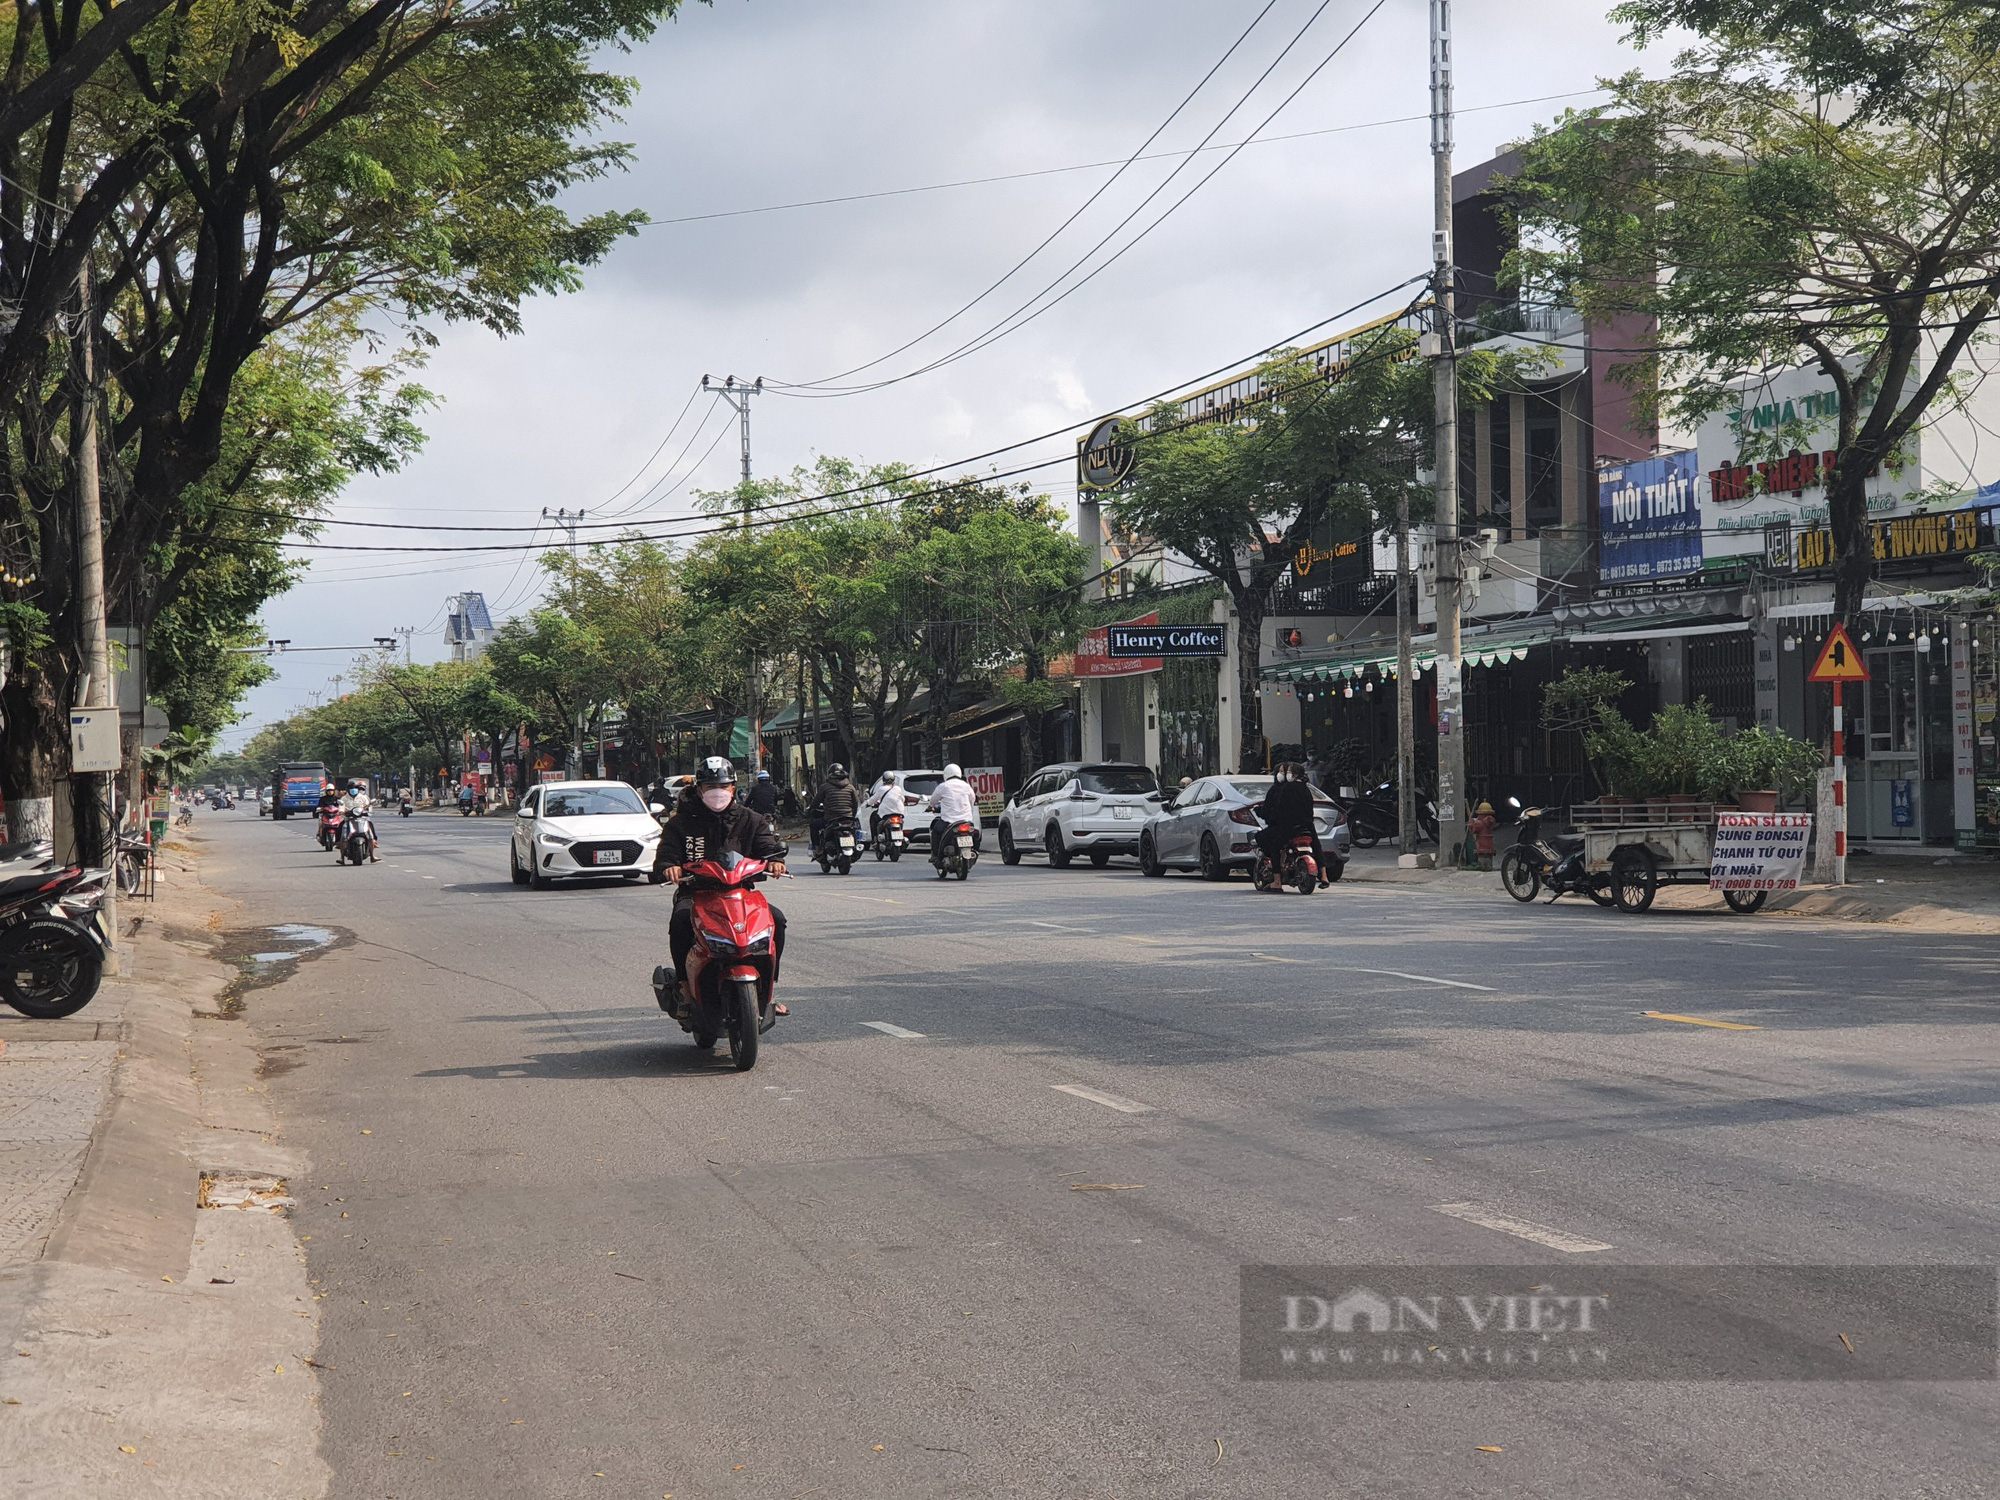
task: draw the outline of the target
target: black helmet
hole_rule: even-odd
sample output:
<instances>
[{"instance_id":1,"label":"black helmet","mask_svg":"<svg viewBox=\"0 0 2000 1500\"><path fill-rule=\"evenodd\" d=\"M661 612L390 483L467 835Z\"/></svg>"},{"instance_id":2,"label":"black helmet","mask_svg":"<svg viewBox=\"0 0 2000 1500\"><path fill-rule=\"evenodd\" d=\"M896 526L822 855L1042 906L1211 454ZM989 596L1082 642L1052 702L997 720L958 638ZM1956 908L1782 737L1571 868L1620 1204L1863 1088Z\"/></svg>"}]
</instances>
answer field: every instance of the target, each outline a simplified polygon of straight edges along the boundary
<instances>
[{"instance_id":1,"label":"black helmet","mask_svg":"<svg viewBox=\"0 0 2000 1500\"><path fill-rule=\"evenodd\" d=\"M842 764L836 762L829 767L829 778L836 780L845 779L848 775L846 767Z\"/></svg>"},{"instance_id":2,"label":"black helmet","mask_svg":"<svg viewBox=\"0 0 2000 1500\"><path fill-rule=\"evenodd\" d=\"M720 756L709 756L702 761L695 776L696 787L733 786L735 781L735 773L730 761Z\"/></svg>"}]
</instances>

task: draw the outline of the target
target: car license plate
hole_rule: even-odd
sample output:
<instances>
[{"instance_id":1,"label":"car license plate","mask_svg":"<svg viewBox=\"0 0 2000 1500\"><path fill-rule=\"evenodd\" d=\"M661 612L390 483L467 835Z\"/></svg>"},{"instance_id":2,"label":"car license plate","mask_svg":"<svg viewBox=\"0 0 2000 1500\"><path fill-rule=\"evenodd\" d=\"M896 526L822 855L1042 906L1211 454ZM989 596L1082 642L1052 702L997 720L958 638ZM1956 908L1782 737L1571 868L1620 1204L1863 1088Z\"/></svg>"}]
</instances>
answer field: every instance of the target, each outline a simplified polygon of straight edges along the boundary
<instances>
[{"instance_id":1,"label":"car license plate","mask_svg":"<svg viewBox=\"0 0 2000 1500\"><path fill-rule=\"evenodd\" d=\"M594 853L594 862L598 865L617 865L623 863L623 857L621 852L616 850L599 850Z\"/></svg>"},{"instance_id":2,"label":"car license plate","mask_svg":"<svg viewBox=\"0 0 2000 1500\"><path fill-rule=\"evenodd\" d=\"M1114 806L1112 810L1115 818L1123 820L1130 820L1133 815L1133 809L1128 806Z\"/></svg>"}]
</instances>

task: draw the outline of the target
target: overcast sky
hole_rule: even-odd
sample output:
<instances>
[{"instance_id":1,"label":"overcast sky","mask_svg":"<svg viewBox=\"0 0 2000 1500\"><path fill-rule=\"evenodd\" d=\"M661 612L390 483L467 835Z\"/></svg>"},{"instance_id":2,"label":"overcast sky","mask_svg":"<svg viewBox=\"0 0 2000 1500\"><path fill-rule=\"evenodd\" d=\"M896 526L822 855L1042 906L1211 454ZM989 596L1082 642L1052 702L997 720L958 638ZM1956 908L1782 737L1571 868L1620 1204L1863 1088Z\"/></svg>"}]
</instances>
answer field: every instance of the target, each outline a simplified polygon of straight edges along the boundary
<instances>
[{"instance_id":1,"label":"overcast sky","mask_svg":"<svg viewBox=\"0 0 2000 1500\"><path fill-rule=\"evenodd\" d=\"M692 393L704 373L812 383L884 355L962 307L1065 221L1116 169L1101 167L864 201L655 225L621 244L574 295L531 303L517 338L447 328L422 381L439 395L424 455L400 476L356 482L335 510L342 517L451 525L529 525L557 505L658 524L687 515L686 490L733 484L739 455L728 409ZM641 207L656 221L1124 159L1159 126L1257 15L1261 0L713 0L611 65L640 79L639 99L614 136L636 146L635 169L577 195L577 207ZM764 477L830 452L868 461L949 462L1120 408L1262 349L1426 268L1431 215L1427 124L1427 95L1426 6L1390 0L1265 129L1267 136L1363 127L1247 147L1121 259L1037 319L966 359L870 393L820 401L765 394L753 403L754 467ZM1457 6L1457 156L1461 171L1580 99L1516 103L1582 89L1636 64L1595 0L1477 5ZM266 608L268 633L299 645L351 645L414 626L416 659L440 659L445 598L478 588L501 619L534 603L533 553L441 556L319 552L302 584ZM1321 2L1278 1L1150 150L1244 140L1367 11L1366 0L1333 0L1260 88L1245 95ZM857 378L901 375L980 334L1057 278L1181 165L1174 159L1138 163L1015 279L934 337ZM349 664L340 653L285 657L226 744L301 706ZM1228 154L1198 155L1084 271L1128 241ZM523 540L334 528L322 541L375 544ZM1074 497L1067 465L1032 475L1067 511ZM1009 465L1071 451L1063 438L1008 458Z\"/></svg>"}]
</instances>

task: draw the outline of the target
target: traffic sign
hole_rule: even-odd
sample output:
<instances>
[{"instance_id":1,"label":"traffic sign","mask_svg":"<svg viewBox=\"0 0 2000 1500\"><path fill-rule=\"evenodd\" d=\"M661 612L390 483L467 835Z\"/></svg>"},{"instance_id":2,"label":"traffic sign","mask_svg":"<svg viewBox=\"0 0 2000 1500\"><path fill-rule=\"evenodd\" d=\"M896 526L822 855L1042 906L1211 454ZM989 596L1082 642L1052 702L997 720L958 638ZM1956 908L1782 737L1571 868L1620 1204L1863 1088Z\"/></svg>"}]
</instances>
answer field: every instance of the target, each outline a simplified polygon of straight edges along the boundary
<instances>
[{"instance_id":1,"label":"traffic sign","mask_svg":"<svg viewBox=\"0 0 2000 1500\"><path fill-rule=\"evenodd\" d=\"M1841 683L1865 681L1870 678L1862 654L1857 648L1843 625L1835 624L1809 675L1809 680L1814 682Z\"/></svg>"}]
</instances>

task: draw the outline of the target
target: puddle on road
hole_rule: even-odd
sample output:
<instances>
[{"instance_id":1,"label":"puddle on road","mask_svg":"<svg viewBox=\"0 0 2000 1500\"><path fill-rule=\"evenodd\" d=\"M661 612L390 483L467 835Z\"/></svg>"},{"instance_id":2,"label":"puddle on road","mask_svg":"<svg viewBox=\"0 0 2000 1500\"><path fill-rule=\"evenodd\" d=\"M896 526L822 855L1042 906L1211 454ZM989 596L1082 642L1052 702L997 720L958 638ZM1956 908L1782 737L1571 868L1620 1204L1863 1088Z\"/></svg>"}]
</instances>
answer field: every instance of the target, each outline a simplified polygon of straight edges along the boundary
<instances>
[{"instance_id":1,"label":"puddle on road","mask_svg":"<svg viewBox=\"0 0 2000 1500\"><path fill-rule=\"evenodd\" d=\"M197 1012L199 1018L232 1020L241 1017L248 992L280 982L296 971L300 962L352 941L354 936L343 929L316 924L290 923L222 932L215 955L238 969L238 976L223 989L214 1012Z\"/></svg>"}]
</instances>

